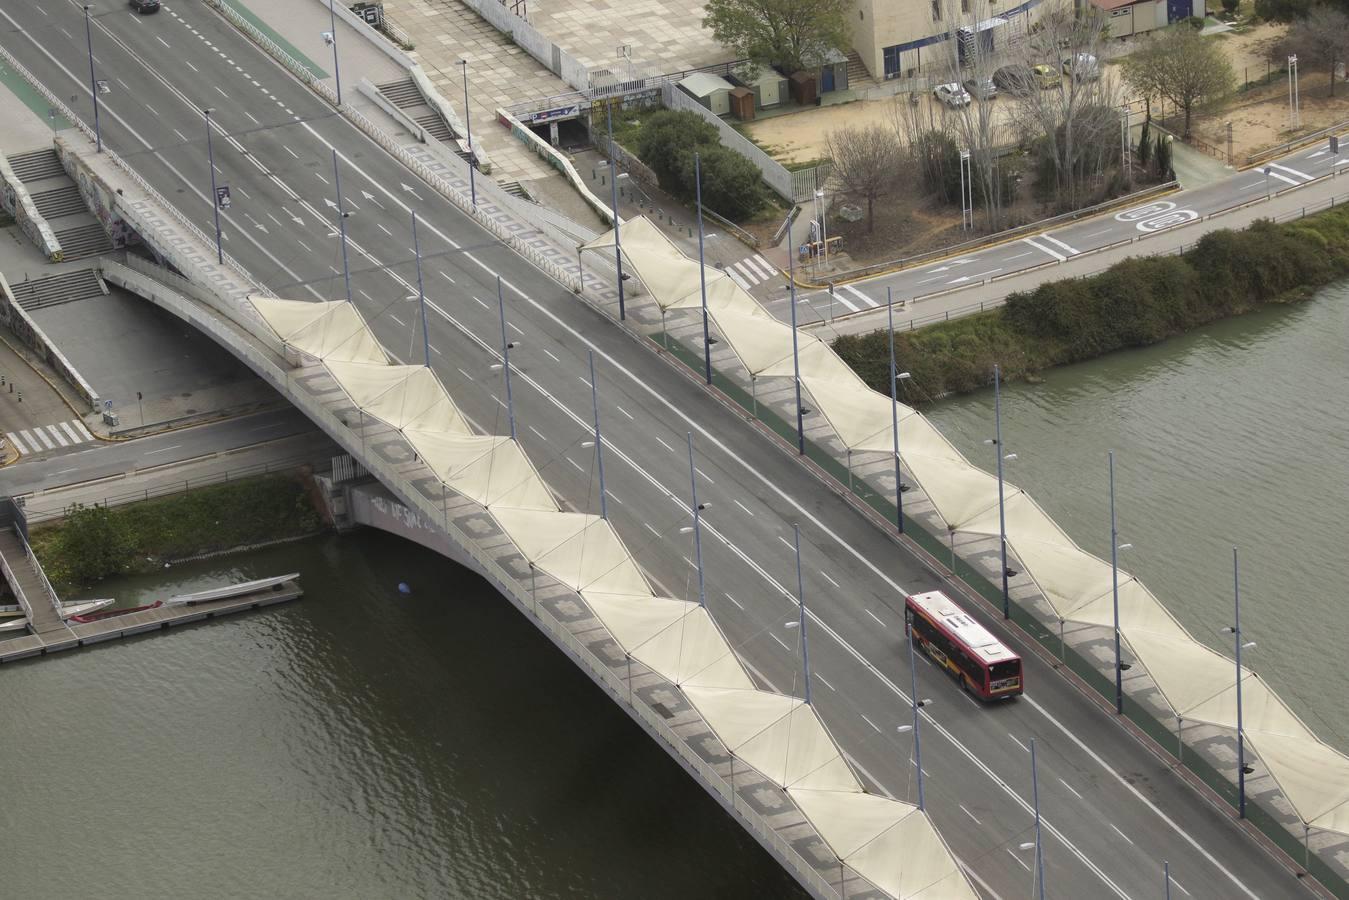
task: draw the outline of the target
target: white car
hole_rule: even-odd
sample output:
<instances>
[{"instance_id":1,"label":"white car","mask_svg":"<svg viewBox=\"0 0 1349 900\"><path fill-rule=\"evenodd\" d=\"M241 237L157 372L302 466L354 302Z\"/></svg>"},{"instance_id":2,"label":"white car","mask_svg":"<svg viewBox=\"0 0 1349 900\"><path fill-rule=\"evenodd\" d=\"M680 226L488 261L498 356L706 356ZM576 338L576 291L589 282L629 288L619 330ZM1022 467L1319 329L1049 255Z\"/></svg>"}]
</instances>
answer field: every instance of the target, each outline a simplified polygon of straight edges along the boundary
<instances>
[{"instance_id":1,"label":"white car","mask_svg":"<svg viewBox=\"0 0 1349 900\"><path fill-rule=\"evenodd\" d=\"M955 82L938 85L932 92L936 99L947 106L953 108L961 108L971 105L971 96L960 84Z\"/></svg>"},{"instance_id":2,"label":"white car","mask_svg":"<svg viewBox=\"0 0 1349 900\"><path fill-rule=\"evenodd\" d=\"M1065 58L1062 62L1062 70L1065 75L1071 75L1075 81L1092 81L1100 78L1100 64L1094 55L1086 53L1079 53L1074 57Z\"/></svg>"}]
</instances>

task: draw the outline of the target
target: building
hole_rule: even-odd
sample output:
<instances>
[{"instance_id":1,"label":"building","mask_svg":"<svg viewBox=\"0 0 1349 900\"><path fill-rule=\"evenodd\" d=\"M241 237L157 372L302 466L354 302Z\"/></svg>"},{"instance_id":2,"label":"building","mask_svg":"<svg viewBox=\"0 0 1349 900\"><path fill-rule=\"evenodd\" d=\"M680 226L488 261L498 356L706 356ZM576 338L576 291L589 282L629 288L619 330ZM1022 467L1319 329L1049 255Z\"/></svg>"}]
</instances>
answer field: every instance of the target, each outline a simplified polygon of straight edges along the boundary
<instances>
[{"instance_id":1,"label":"building","mask_svg":"<svg viewBox=\"0 0 1349 900\"><path fill-rule=\"evenodd\" d=\"M1099 9L1106 15L1109 29L1108 34L1110 38L1121 38L1165 27L1177 21L1194 16L1202 17L1206 14L1203 0L1091 0L1092 5Z\"/></svg>"},{"instance_id":2,"label":"building","mask_svg":"<svg viewBox=\"0 0 1349 900\"><path fill-rule=\"evenodd\" d=\"M946 20L952 15L952 0L856 0L856 17L852 22L852 44L864 67L876 80L889 80L916 75L921 69L947 64L951 48L944 45L950 36L953 23ZM972 27L955 25L959 40L964 42L979 41L985 51L995 50L1013 35L1023 33L1027 27L1031 12L1042 0L1028 0L1019 4L1009 3L1002 10L997 0L975 0L986 3L990 17ZM967 12L970 0L960 0L961 12Z\"/></svg>"}]
</instances>

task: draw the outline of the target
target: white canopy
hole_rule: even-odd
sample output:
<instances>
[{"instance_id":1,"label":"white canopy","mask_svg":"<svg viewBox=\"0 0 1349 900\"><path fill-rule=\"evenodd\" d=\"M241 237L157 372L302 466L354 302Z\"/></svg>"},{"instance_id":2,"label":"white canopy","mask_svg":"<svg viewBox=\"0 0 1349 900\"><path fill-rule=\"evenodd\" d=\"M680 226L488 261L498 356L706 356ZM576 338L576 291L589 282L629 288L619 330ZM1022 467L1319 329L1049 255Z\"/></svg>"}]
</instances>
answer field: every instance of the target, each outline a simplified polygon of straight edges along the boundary
<instances>
[{"instance_id":1,"label":"white canopy","mask_svg":"<svg viewBox=\"0 0 1349 900\"><path fill-rule=\"evenodd\" d=\"M431 369L424 366L378 364L325 360L325 367L348 395L364 412L399 430L446 431L464 435L473 433L441 382Z\"/></svg>"},{"instance_id":2,"label":"white canopy","mask_svg":"<svg viewBox=\"0 0 1349 900\"><path fill-rule=\"evenodd\" d=\"M557 506L550 492L517 442L505 436L460 434L454 432L407 429L404 433L408 441L446 486L490 509L500 506L533 510L556 511Z\"/></svg>"},{"instance_id":3,"label":"white canopy","mask_svg":"<svg viewBox=\"0 0 1349 900\"><path fill-rule=\"evenodd\" d=\"M348 361L384 364L389 360L356 307L347 301L296 301L250 295L248 301L282 341L307 354L321 360Z\"/></svg>"},{"instance_id":4,"label":"white canopy","mask_svg":"<svg viewBox=\"0 0 1349 900\"><path fill-rule=\"evenodd\" d=\"M653 593L609 521L595 515L547 510L494 507L492 512L502 527L525 556L560 582L583 594L588 591L625 595Z\"/></svg>"}]
</instances>

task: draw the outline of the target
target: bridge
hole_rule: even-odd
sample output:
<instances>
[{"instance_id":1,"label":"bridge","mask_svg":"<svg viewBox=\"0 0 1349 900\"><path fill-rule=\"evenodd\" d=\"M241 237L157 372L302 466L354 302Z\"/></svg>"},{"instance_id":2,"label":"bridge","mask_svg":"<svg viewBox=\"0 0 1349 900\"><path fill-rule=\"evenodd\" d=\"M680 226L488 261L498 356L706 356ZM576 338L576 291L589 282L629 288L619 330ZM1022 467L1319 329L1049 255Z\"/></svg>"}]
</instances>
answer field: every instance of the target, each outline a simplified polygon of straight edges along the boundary
<instances>
[{"instance_id":1,"label":"bridge","mask_svg":"<svg viewBox=\"0 0 1349 900\"><path fill-rule=\"evenodd\" d=\"M334 99L207 7L180 2L150 30L118 12L95 20L99 65L137 88L101 101L102 153L84 129L59 133L55 147L96 215L131 227L155 258L103 259L101 274L211 334L306 413L383 485L347 492L371 525L419 533L485 576L585 671L816 896L1020 896L1033 877L1037 804L1047 896L1161 896L1165 860L1179 892L1198 897L1325 895L1343 879L1341 831L1321 826L1313 836L1265 765L1252 775L1248 819L1237 820L1229 803L1232 735L1214 724L1158 725L1155 685L1143 667L1131 671L1129 716L1117 717L1099 701L1101 627L1044 628L1034 584L1014 583L1020 613L1010 626L992 625L997 540L937 531L935 503L912 503L913 527L897 539L885 513L894 461L873 450L857 467L822 415L810 416L808 457L796 453L791 380L764 391L734 375L721 346L712 391L702 385L686 345L656 346L645 332L659 328L653 286L625 298L641 314L618 323L614 282L602 258L578 266L575 243L479 178L475 207L464 168L403 142ZM940 588L959 594L1026 658L1027 697L987 710L967 701L930 665L909 670L901 614L904 593ZM15 0L0 0L4 55L62 108L61 96L77 96L70 121L92 122L91 94L74 66L81 18L73 6L35 24ZM237 203L222 216L225 251L217 259L202 143L211 127ZM909 722L911 694L936 701L922 710L924 809L920 809ZM1037 797L1032 797L1030 741L1038 747ZM179 77L188 62L202 77Z\"/></svg>"}]
</instances>

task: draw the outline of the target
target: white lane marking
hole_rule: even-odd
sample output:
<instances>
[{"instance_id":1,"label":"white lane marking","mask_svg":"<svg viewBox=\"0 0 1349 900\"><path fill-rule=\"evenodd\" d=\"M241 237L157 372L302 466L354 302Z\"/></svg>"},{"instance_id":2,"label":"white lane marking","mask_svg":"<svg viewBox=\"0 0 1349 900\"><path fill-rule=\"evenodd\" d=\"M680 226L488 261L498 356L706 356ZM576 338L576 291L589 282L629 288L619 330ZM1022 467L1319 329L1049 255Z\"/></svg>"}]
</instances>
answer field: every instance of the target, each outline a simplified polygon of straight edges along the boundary
<instances>
[{"instance_id":1,"label":"white lane marking","mask_svg":"<svg viewBox=\"0 0 1349 900\"><path fill-rule=\"evenodd\" d=\"M577 376L579 380L583 382L587 387L592 387L592 383L589 380L582 376Z\"/></svg>"},{"instance_id":2,"label":"white lane marking","mask_svg":"<svg viewBox=\"0 0 1349 900\"><path fill-rule=\"evenodd\" d=\"M531 431L542 440L546 442L548 439L538 429L531 425L527 428Z\"/></svg>"},{"instance_id":3,"label":"white lane marking","mask_svg":"<svg viewBox=\"0 0 1349 900\"><path fill-rule=\"evenodd\" d=\"M1021 258L1031 255L1033 251L1025 251L1025 252L1006 257L1004 257L1002 261L1010 261Z\"/></svg>"},{"instance_id":4,"label":"white lane marking","mask_svg":"<svg viewBox=\"0 0 1349 900\"><path fill-rule=\"evenodd\" d=\"M813 673L813 678L821 682L832 691L838 690L819 672Z\"/></svg>"},{"instance_id":5,"label":"white lane marking","mask_svg":"<svg viewBox=\"0 0 1349 900\"><path fill-rule=\"evenodd\" d=\"M456 283L454 279L443 271L438 270L440 275L452 283Z\"/></svg>"},{"instance_id":6,"label":"white lane marking","mask_svg":"<svg viewBox=\"0 0 1349 900\"><path fill-rule=\"evenodd\" d=\"M388 317L400 325L400 327L407 327L405 322L392 313L390 313Z\"/></svg>"},{"instance_id":7,"label":"white lane marking","mask_svg":"<svg viewBox=\"0 0 1349 900\"><path fill-rule=\"evenodd\" d=\"M620 406L616 405L614 406L618 411L629 419L635 421L635 417Z\"/></svg>"},{"instance_id":8,"label":"white lane marking","mask_svg":"<svg viewBox=\"0 0 1349 900\"><path fill-rule=\"evenodd\" d=\"M1310 181L1315 180L1314 176L1308 174L1292 168L1276 163L1269 163L1269 167L1289 173L1306 181Z\"/></svg>"},{"instance_id":9,"label":"white lane marking","mask_svg":"<svg viewBox=\"0 0 1349 900\"><path fill-rule=\"evenodd\" d=\"M847 284L836 286L840 289L845 290L858 298L870 308L877 308L880 303L851 285Z\"/></svg>"},{"instance_id":10,"label":"white lane marking","mask_svg":"<svg viewBox=\"0 0 1349 900\"><path fill-rule=\"evenodd\" d=\"M1106 228L1096 231L1087 234L1083 236L1089 238L1100 236L1106 234L1113 229Z\"/></svg>"},{"instance_id":11,"label":"white lane marking","mask_svg":"<svg viewBox=\"0 0 1349 900\"><path fill-rule=\"evenodd\" d=\"M1029 747L1009 732L1007 736L1011 739L1026 752L1029 752Z\"/></svg>"},{"instance_id":12,"label":"white lane marking","mask_svg":"<svg viewBox=\"0 0 1349 900\"><path fill-rule=\"evenodd\" d=\"M149 104L145 103L145 107L154 115L158 118L160 114Z\"/></svg>"},{"instance_id":13,"label":"white lane marking","mask_svg":"<svg viewBox=\"0 0 1349 900\"><path fill-rule=\"evenodd\" d=\"M713 485L716 483L699 468L695 466L695 472L702 478L707 481L709 485Z\"/></svg>"},{"instance_id":14,"label":"white lane marking","mask_svg":"<svg viewBox=\"0 0 1349 900\"><path fill-rule=\"evenodd\" d=\"M84 441L84 439L76 433L69 422L62 422L60 425L70 437L72 443L80 443Z\"/></svg>"},{"instance_id":15,"label":"white lane marking","mask_svg":"<svg viewBox=\"0 0 1349 900\"><path fill-rule=\"evenodd\" d=\"M585 470L578 464L572 460L568 457L564 457L568 463L569 463L580 472L585 472Z\"/></svg>"},{"instance_id":16,"label":"white lane marking","mask_svg":"<svg viewBox=\"0 0 1349 900\"><path fill-rule=\"evenodd\" d=\"M297 238L296 240L299 245L304 248L307 252L312 253L312 249L302 241Z\"/></svg>"},{"instance_id":17,"label":"white lane marking","mask_svg":"<svg viewBox=\"0 0 1349 900\"><path fill-rule=\"evenodd\" d=\"M753 285L731 267L725 270L727 274L739 287L748 292Z\"/></svg>"},{"instance_id":18,"label":"white lane marking","mask_svg":"<svg viewBox=\"0 0 1349 900\"><path fill-rule=\"evenodd\" d=\"M1250 183L1239 188L1240 191L1244 191L1265 186L1266 182L1262 179L1262 180Z\"/></svg>"},{"instance_id":19,"label":"white lane marking","mask_svg":"<svg viewBox=\"0 0 1349 900\"><path fill-rule=\"evenodd\" d=\"M85 439L90 441L94 440L93 434L87 429L82 421L76 420L72 420L75 427L84 437Z\"/></svg>"},{"instance_id":20,"label":"white lane marking","mask_svg":"<svg viewBox=\"0 0 1349 900\"><path fill-rule=\"evenodd\" d=\"M1062 778L1058 778L1061 784L1075 796L1080 800L1084 799L1080 793L1064 780Z\"/></svg>"},{"instance_id":21,"label":"white lane marking","mask_svg":"<svg viewBox=\"0 0 1349 900\"><path fill-rule=\"evenodd\" d=\"M723 592L727 599L728 599L738 607L743 610L744 609L743 605L732 596L727 593Z\"/></svg>"},{"instance_id":22,"label":"white lane marking","mask_svg":"<svg viewBox=\"0 0 1349 900\"><path fill-rule=\"evenodd\" d=\"M60 446L69 446L70 444L55 425L44 426Z\"/></svg>"},{"instance_id":23,"label":"white lane marking","mask_svg":"<svg viewBox=\"0 0 1349 900\"><path fill-rule=\"evenodd\" d=\"M1277 179L1291 185L1300 185L1302 182L1289 177L1279 172L1272 171L1268 172L1269 176Z\"/></svg>"},{"instance_id":24,"label":"white lane marking","mask_svg":"<svg viewBox=\"0 0 1349 900\"><path fill-rule=\"evenodd\" d=\"M879 727L867 717L864 714L860 716L874 729L879 733L883 733Z\"/></svg>"},{"instance_id":25,"label":"white lane marking","mask_svg":"<svg viewBox=\"0 0 1349 900\"><path fill-rule=\"evenodd\" d=\"M795 546L790 542L780 535L776 538L781 542L790 550L795 551Z\"/></svg>"},{"instance_id":26,"label":"white lane marking","mask_svg":"<svg viewBox=\"0 0 1349 900\"><path fill-rule=\"evenodd\" d=\"M298 159L299 155L288 146L283 144L282 146L284 150L290 154L294 158Z\"/></svg>"},{"instance_id":27,"label":"white lane marking","mask_svg":"<svg viewBox=\"0 0 1349 900\"><path fill-rule=\"evenodd\" d=\"M837 289L833 292L828 292L831 299L830 302L836 301L841 304L850 311L857 312L861 310L849 300L839 294Z\"/></svg>"},{"instance_id":28,"label":"white lane marking","mask_svg":"<svg viewBox=\"0 0 1349 900\"><path fill-rule=\"evenodd\" d=\"M739 501L733 499L733 503L741 508L745 512L751 516L755 516L755 514L743 504Z\"/></svg>"},{"instance_id":29,"label":"white lane marking","mask_svg":"<svg viewBox=\"0 0 1349 900\"><path fill-rule=\"evenodd\" d=\"M1057 251L1037 243L1030 238L1022 238L1024 243L1051 256L1060 261L1065 261L1067 257Z\"/></svg>"},{"instance_id":30,"label":"white lane marking","mask_svg":"<svg viewBox=\"0 0 1349 900\"><path fill-rule=\"evenodd\" d=\"M559 358L550 351L545 348L543 348L545 354L552 358L556 362L562 362Z\"/></svg>"},{"instance_id":31,"label":"white lane marking","mask_svg":"<svg viewBox=\"0 0 1349 900\"><path fill-rule=\"evenodd\" d=\"M774 277L780 273L764 258L760 255L756 254L754 256L748 257L741 261L742 265L754 271L761 276L761 280L766 280Z\"/></svg>"},{"instance_id":32,"label":"white lane marking","mask_svg":"<svg viewBox=\"0 0 1349 900\"><path fill-rule=\"evenodd\" d=\"M21 430L20 433L27 445L31 447L33 452L39 452L43 449L40 445L38 440L27 430Z\"/></svg>"},{"instance_id":33,"label":"white lane marking","mask_svg":"<svg viewBox=\"0 0 1349 900\"><path fill-rule=\"evenodd\" d=\"M1249 888L1232 872L1225 867L1205 848L1198 841L1163 812L1131 783L1107 764L1101 757L1029 695L1023 695L1023 699L1039 712L1063 734L1089 756L1131 794L1153 812L1189 845L1200 852L1207 860L1252 900L1258 900L1257 895Z\"/></svg>"},{"instance_id":34,"label":"white lane marking","mask_svg":"<svg viewBox=\"0 0 1349 900\"><path fill-rule=\"evenodd\" d=\"M645 527L654 535L658 538L661 537L660 533L649 524L650 523L643 522L644 527Z\"/></svg>"},{"instance_id":35,"label":"white lane marking","mask_svg":"<svg viewBox=\"0 0 1349 900\"><path fill-rule=\"evenodd\" d=\"M731 264L725 271L739 284L747 290L746 283L750 286L757 284L764 279L757 270L746 261L742 261Z\"/></svg>"},{"instance_id":36,"label":"white lane marking","mask_svg":"<svg viewBox=\"0 0 1349 900\"><path fill-rule=\"evenodd\" d=\"M181 448L182 445L171 445L169 446L150 451L145 451L142 455L151 455L159 453L167 452L172 450Z\"/></svg>"},{"instance_id":37,"label":"white lane marking","mask_svg":"<svg viewBox=\"0 0 1349 900\"><path fill-rule=\"evenodd\" d=\"M315 172L314 175L326 185L331 184L327 180L321 173Z\"/></svg>"},{"instance_id":38,"label":"white lane marking","mask_svg":"<svg viewBox=\"0 0 1349 900\"><path fill-rule=\"evenodd\" d=\"M865 610L865 613L883 627L888 627L884 621L883 621L868 609Z\"/></svg>"},{"instance_id":39,"label":"white lane marking","mask_svg":"<svg viewBox=\"0 0 1349 900\"><path fill-rule=\"evenodd\" d=\"M982 822L962 804L958 804L959 808L970 818L978 825L982 826Z\"/></svg>"},{"instance_id":40,"label":"white lane marking","mask_svg":"<svg viewBox=\"0 0 1349 900\"><path fill-rule=\"evenodd\" d=\"M951 280L948 284L962 284L974 281L978 281L986 276L993 275L1003 270L1001 266L994 269L970 275L961 276Z\"/></svg>"},{"instance_id":41,"label":"white lane marking","mask_svg":"<svg viewBox=\"0 0 1349 900\"><path fill-rule=\"evenodd\" d=\"M819 574L831 584L836 588L842 587L824 571L820 571Z\"/></svg>"},{"instance_id":42,"label":"white lane marking","mask_svg":"<svg viewBox=\"0 0 1349 900\"><path fill-rule=\"evenodd\" d=\"M381 223L376 223L378 228L384 232L389 236L392 237L392 232Z\"/></svg>"},{"instance_id":43,"label":"white lane marking","mask_svg":"<svg viewBox=\"0 0 1349 900\"><path fill-rule=\"evenodd\" d=\"M1013 852L1012 848L1005 848L1007 853L1020 865L1029 873L1031 870L1028 864Z\"/></svg>"},{"instance_id":44,"label":"white lane marking","mask_svg":"<svg viewBox=\"0 0 1349 900\"><path fill-rule=\"evenodd\" d=\"M1133 844L1134 842L1129 838L1117 827L1113 823L1109 823L1111 828L1122 838L1128 843Z\"/></svg>"},{"instance_id":45,"label":"white lane marking","mask_svg":"<svg viewBox=\"0 0 1349 900\"><path fill-rule=\"evenodd\" d=\"M660 437L656 435L656 440L664 446L668 450L671 452L675 452L674 448Z\"/></svg>"},{"instance_id":46,"label":"white lane marking","mask_svg":"<svg viewBox=\"0 0 1349 900\"><path fill-rule=\"evenodd\" d=\"M475 297L473 299L481 306L486 309L490 309L489 305L485 302L479 298Z\"/></svg>"},{"instance_id":47,"label":"white lane marking","mask_svg":"<svg viewBox=\"0 0 1349 900\"><path fill-rule=\"evenodd\" d=\"M175 128L172 128L173 131L181 140L185 142L189 139L185 136L182 132Z\"/></svg>"},{"instance_id":48,"label":"white lane marking","mask_svg":"<svg viewBox=\"0 0 1349 900\"><path fill-rule=\"evenodd\" d=\"M458 371L467 378L471 381L476 380L461 367L457 367Z\"/></svg>"},{"instance_id":49,"label":"white lane marking","mask_svg":"<svg viewBox=\"0 0 1349 900\"><path fill-rule=\"evenodd\" d=\"M1190 892L1186 889L1181 884L1174 876L1171 876L1171 883L1175 886L1182 892L1188 896L1192 896Z\"/></svg>"},{"instance_id":50,"label":"white lane marking","mask_svg":"<svg viewBox=\"0 0 1349 900\"><path fill-rule=\"evenodd\" d=\"M1063 249L1072 255L1078 255L1079 251L1061 240L1046 233L1039 236L1043 240L1051 242Z\"/></svg>"},{"instance_id":51,"label":"white lane marking","mask_svg":"<svg viewBox=\"0 0 1349 900\"><path fill-rule=\"evenodd\" d=\"M223 97L227 99L229 98L229 95L225 92L218 86L213 86L218 93Z\"/></svg>"},{"instance_id":52,"label":"white lane marking","mask_svg":"<svg viewBox=\"0 0 1349 900\"><path fill-rule=\"evenodd\" d=\"M156 34L156 39L167 48L171 46L160 36Z\"/></svg>"},{"instance_id":53,"label":"white lane marking","mask_svg":"<svg viewBox=\"0 0 1349 900\"><path fill-rule=\"evenodd\" d=\"M20 439L16 433L6 433L7 440L21 453L25 454L29 452L27 448Z\"/></svg>"},{"instance_id":54,"label":"white lane marking","mask_svg":"<svg viewBox=\"0 0 1349 900\"><path fill-rule=\"evenodd\" d=\"M770 637L774 640L785 650L790 653L794 653L794 651L789 647L775 634L770 633Z\"/></svg>"},{"instance_id":55,"label":"white lane marking","mask_svg":"<svg viewBox=\"0 0 1349 900\"><path fill-rule=\"evenodd\" d=\"M32 430L37 437L46 447L46 449L55 449L55 445L47 435L42 431L40 427L34 427Z\"/></svg>"}]
</instances>

